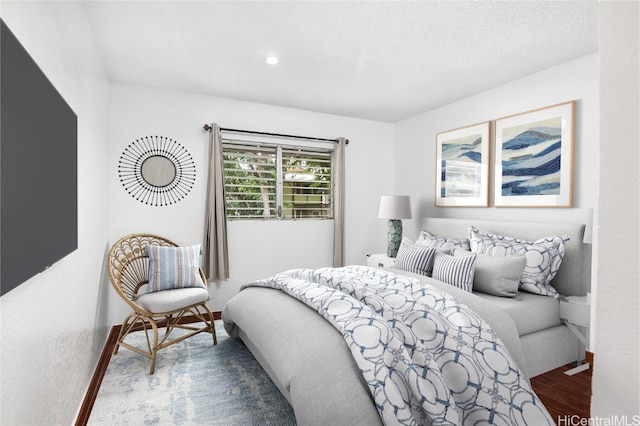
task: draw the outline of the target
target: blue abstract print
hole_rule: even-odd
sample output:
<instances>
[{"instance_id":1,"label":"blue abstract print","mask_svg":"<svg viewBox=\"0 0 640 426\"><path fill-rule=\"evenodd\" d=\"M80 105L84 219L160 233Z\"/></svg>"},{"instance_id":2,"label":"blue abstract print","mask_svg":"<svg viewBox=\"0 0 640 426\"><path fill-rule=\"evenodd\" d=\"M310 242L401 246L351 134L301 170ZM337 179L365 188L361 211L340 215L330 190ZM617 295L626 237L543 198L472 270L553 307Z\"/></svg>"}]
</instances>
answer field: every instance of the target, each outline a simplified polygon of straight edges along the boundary
<instances>
[{"instance_id":1,"label":"blue abstract print","mask_svg":"<svg viewBox=\"0 0 640 426\"><path fill-rule=\"evenodd\" d=\"M442 144L441 151L441 197L477 197L481 196L482 172L481 164L482 160L482 134L477 134L449 141Z\"/></svg>"},{"instance_id":2,"label":"blue abstract print","mask_svg":"<svg viewBox=\"0 0 640 426\"><path fill-rule=\"evenodd\" d=\"M532 123L503 130L502 159L502 196L556 195L560 194L561 184L561 175L562 117L557 117L551 119Z\"/></svg>"}]
</instances>

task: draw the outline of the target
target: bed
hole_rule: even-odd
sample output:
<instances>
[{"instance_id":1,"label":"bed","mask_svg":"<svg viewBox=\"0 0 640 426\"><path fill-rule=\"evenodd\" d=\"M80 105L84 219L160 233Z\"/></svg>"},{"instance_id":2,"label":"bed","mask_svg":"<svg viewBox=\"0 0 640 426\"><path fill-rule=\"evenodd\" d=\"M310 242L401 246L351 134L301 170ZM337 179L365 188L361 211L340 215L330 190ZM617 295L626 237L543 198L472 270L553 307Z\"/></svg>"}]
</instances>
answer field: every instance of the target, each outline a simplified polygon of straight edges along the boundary
<instances>
[{"instance_id":1,"label":"bed","mask_svg":"<svg viewBox=\"0 0 640 426\"><path fill-rule=\"evenodd\" d=\"M350 266L341 269L293 270L247 285L224 306L222 316L230 336L241 338L293 407L298 424L372 425L381 424L462 424L489 414L491 423L554 424L529 387L528 379L580 358L582 348L577 338L559 318L559 295L585 295L588 289L589 252L583 245L584 224L527 223L437 218L424 218L421 228L426 235L451 240L468 238L471 225L482 235L505 236L531 241L551 236L563 236L564 250L560 266L549 283L559 294L538 295L520 291L516 297L501 297L485 293L471 292L405 269ZM344 306L344 299L336 300L335 288L326 289L330 283L354 297L364 290L351 284L356 278L372 288L377 286L383 289L382 295L363 294L365 299L398 306L396 299L387 299L393 286L402 286L401 294L410 293L420 309L431 310L422 303L422 299L441 301L446 317L453 318L461 312L467 315L461 322L480 324L472 338L503 352L508 361L510 397L493 396L493 403L478 402L478 390L472 402L448 401L438 386L449 386L450 393L458 399L470 389L450 390L452 385L445 383L453 373L445 368L431 368L432 359L427 355L414 365L404 366L404 349L394 346L397 335L410 335L396 329L373 362L367 346L353 337L362 323L331 310L333 306ZM413 390L402 388L389 373L380 380L377 366L389 359L404 376L402 386L425 386L420 376L428 377L429 394L437 397L406 396ZM439 349L438 356L445 356L445 351L478 361L476 348L466 354L460 349L464 343L453 350ZM407 318L415 313L394 308L390 321L396 325L398 315ZM424 349L404 341L412 359ZM385 391L376 392L372 383L390 382ZM507 415L498 407L506 401ZM481 367L464 367L475 373ZM377 321L370 315L367 326ZM481 383L485 378L466 381ZM459 407L447 411L448 404ZM379 326L384 331L387 323Z\"/></svg>"}]
</instances>

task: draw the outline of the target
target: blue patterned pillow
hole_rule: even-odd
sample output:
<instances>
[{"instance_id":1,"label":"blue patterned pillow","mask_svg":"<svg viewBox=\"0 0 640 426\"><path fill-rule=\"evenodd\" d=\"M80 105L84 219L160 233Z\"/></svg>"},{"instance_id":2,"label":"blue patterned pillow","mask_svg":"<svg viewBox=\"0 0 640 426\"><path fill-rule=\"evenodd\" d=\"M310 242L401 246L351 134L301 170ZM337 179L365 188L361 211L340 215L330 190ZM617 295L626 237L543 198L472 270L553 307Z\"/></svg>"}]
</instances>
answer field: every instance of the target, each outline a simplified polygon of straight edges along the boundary
<instances>
[{"instance_id":1,"label":"blue patterned pillow","mask_svg":"<svg viewBox=\"0 0 640 426\"><path fill-rule=\"evenodd\" d=\"M520 289L531 293L552 296L557 296L559 292L549 284L558 271L565 253L565 244L570 238L566 236L553 236L531 241L505 236L482 232L473 226L469 228L471 247L471 252L496 256L524 255L526 259L526 265L520 280Z\"/></svg>"},{"instance_id":2,"label":"blue patterned pillow","mask_svg":"<svg viewBox=\"0 0 640 426\"><path fill-rule=\"evenodd\" d=\"M435 250L434 248L426 248L413 244L407 237L402 240L396 256L395 268L406 271L425 275L429 275Z\"/></svg>"},{"instance_id":3,"label":"blue patterned pillow","mask_svg":"<svg viewBox=\"0 0 640 426\"><path fill-rule=\"evenodd\" d=\"M449 284L469 292L472 291L476 260L476 254L465 256L454 256L440 251L435 253L434 264L432 278Z\"/></svg>"},{"instance_id":4,"label":"blue patterned pillow","mask_svg":"<svg viewBox=\"0 0 640 426\"><path fill-rule=\"evenodd\" d=\"M436 236L422 229L415 243L417 245L434 248L438 250L451 250L457 247L469 251L470 249L469 238L462 238L444 237Z\"/></svg>"},{"instance_id":5,"label":"blue patterned pillow","mask_svg":"<svg viewBox=\"0 0 640 426\"><path fill-rule=\"evenodd\" d=\"M196 245L187 247L168 247L153 245L147 245L146 249L149 260L149 282L147 288L147 293L171 289L195 287L205 288L204 284L199 272L200 245Z\"/></svg>"}]
</instances>

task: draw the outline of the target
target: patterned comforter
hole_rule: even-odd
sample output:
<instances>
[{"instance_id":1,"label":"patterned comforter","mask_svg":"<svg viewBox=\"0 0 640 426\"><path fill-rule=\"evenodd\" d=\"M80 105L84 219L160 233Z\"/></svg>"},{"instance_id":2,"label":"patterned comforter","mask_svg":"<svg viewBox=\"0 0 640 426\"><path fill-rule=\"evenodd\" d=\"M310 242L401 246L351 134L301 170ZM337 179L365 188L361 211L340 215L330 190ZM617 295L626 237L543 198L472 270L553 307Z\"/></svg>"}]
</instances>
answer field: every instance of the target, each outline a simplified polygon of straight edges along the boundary
<instances>
[{"instance_id":1,"label":"patterned comforter","mask_svg":"<svg viewBox=\"0 0 640 426\"><path fill-rule=\"evenodd\" d=\"M380 416L385 424L473 425L478 424L507 425L554 425L553 421L493 329L471 309L444 292L414 278L398 275L388 271L362 266L349 266L344 268L298 269L288 271L248 284L243 287L267 287L281 290L314 309L341 332L369 388Z\"/></svg>"}]
</instances>

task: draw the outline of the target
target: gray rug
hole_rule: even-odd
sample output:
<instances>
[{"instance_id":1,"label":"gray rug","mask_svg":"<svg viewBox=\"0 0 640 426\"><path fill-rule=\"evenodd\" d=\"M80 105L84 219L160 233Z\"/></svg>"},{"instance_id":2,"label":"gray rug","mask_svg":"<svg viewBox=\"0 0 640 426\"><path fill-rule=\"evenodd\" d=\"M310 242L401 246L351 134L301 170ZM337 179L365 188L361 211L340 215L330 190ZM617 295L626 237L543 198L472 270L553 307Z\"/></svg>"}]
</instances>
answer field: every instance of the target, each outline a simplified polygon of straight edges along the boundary
<instances>
[{"instance_id":1,"label":"gray rug","mask_svg":"<svg viewBox=\"0 0 640 426\"><path fill-rule=\"evenodd\" d=\"M242 342L227 335L220 321L215 321L219 345L213 346L211 334L203 333L164 349L158 353L154 375L148 375L149 362L146 358L122 347L116 355L112 356L89 419L88 425L269 425L296 425L292 408ZM144 336L140 331L130 336L127 341L142 347L144 343Z\"/></svg>"}]
</instances>

